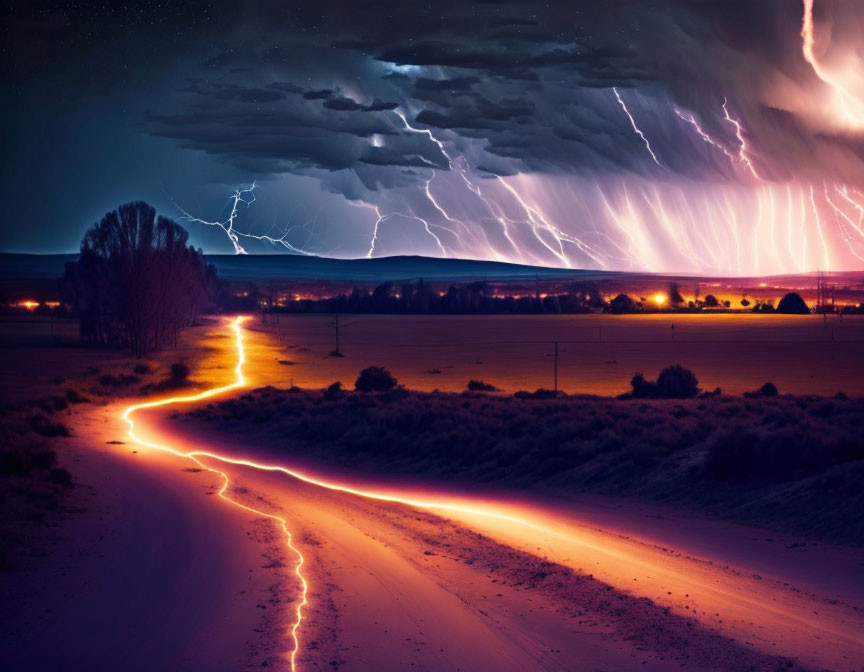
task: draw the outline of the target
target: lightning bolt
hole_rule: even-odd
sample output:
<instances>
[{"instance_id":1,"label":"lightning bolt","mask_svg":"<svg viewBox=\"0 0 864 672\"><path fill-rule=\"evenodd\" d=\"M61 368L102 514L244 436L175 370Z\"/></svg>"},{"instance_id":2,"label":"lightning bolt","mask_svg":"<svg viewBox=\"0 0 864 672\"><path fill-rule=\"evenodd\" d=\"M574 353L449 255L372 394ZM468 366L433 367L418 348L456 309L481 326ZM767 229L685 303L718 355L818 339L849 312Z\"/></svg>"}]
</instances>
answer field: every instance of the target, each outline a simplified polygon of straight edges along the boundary
<instances>
[{"instance_id":1,"label":"lightning bolt","mask_svg":"<svg viewBox=\"0 0 864 672\"><path fill-rule=\"evenodd\" d=\"M292 253L313 256L308 252L291 244L287 240L288 235L298 227L287 227L279 238L268 235L262 235L239 231L233 227L239 215L238 211L241 204L248 208L256 201L255 190L259 188L255 181L251 186L246 188L237 188L231 198L231 210L227 219L223 221L209 221L193 216L175 202L174 205L182 212L181 220L213 227L217 227L224 231L234 248L235 254L244 255L249 253L240 242L241 238L260 241L280 246Z\"/></svg>"},{"instance_id":2,"label":"lightning bolt","mask_svg":"<svg viewBox=\"0 0 864 672\"><path fill-rule=\"evenodd\" d=\"M700 125L692 113L685 113L677 108L672 108L677 116L692 126L703 141L719 150L734 163L736 161L736 157L726 149L727 148L713 139Z\"/></svg>"},{"instance_id":3,"label":"lightning bolt","mask_svg":"<svg viewBox=\"0 0 864 672\"><path fill-rule=\"evenodd\" d=\"M847 123L853 126L862 126L861 114L854 114L850 106L855 103L860 113L860 102L830 74L820 64L816 58L813 49L815 44L813 10L814 6L814 0L803 0L803 9L802 28L800 33L802 40L802 54L805 61L809 63L817 77L835 91L842 111L846 118Z\"/></svg>"},{"instance_id":4,"label":"lightning bolt","mask_svg":"<svg viewBox=\"0 0 864 672\"><path fill-rule=\"evenodd\" d=\"M826 269L830 269L830 264L828 248L822 227L822 223L815 200L814 186L811 183L810 188L810 200L816 221L818 234L820 238L823 249L824 261L824 266Z\"/></svg>"},{"instance_id":5,"label":"lightning bolt","mask_svg":"<svg viewBox=\"0 0 864 672\"><path fill-rule=\"evenodd\" d=\"M571 243L605 269L606 263L585 243L577 237L565 233L553 225L545 215L536 207L530 206L517 190L497 174L494 178L513 196L526 216L526 223L531 227L534 237L562 263L569 268L572 264L564 251L563 242ZM448 162L448 169L452 170L455 166L467 188L481 200L502 228L505 237L515 250L522 252L510 235L509 224L517 223L503 215L501 208L493 205L483 194L480 188L469 180L466 173L470 166L463 154L455 158L447 152L443 142L434 135L431 130L411 126L402 112L394 109L407 131L425 135L438 146ZM465 226L463 221L452 218L431 194L430 185L436 174L433 169L432 175L426 183L425 192L429 200L445 219ZM553 247L542 235L543 231L551 235L557 244Z\"/></svg>"},{"instance_id":6,"label":"lightning bolt","mask_svg":"<svg viewBox=\"0 0 864 672\"><path fill-rule=\"evenodd\" d=\"M738 160L746 166L755 179L761 179L755 170L747 154L747 147L746 142L743 136L741 123L736 119L732 117L728 111L726 98L725 97L722 107L724 114L724 119L733 125L736 136L739 142Z\"/></svg>"},{"instance_id":7,"label":"lightning bolt","mask_svg":"<svg viewBox=\"0 0 864 672\"><path fill-rule=\"evenodd\" d=\"M615 97L628 118L634 131L642 140L648 152L651 156L653 160L658 166L662 167L651 147L650 143L642 131L640 130L619 93L617 87L612 87Z\"/></svg>"},{"instance_id":8,"label":"lightning bolt","mask_svg":"<svg viewBox=\"0 0 864 672\"><path fill-rule=\"evenodd\" d=\"M856 250L847 230L843 223L845 221L849 228L856 232L864 238L864 233L852 219L840 208L831 200L826 184L824 186L824 193L826 202L830 205L835 214L842 235L847 246L854 256L863 261L864 259Z\"/></svg>"}]
</instances>

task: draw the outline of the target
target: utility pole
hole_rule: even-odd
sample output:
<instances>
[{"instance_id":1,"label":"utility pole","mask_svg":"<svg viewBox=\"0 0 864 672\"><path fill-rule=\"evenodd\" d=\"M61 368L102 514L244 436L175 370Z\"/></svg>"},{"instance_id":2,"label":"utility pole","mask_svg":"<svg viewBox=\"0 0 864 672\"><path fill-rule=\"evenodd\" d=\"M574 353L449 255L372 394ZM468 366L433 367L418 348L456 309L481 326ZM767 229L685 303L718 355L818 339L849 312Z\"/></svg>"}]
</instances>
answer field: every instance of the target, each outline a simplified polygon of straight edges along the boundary
<instances>
[{"instance_id":1,"label":"utility pole","mask_svg":"<svg viewBox=\"0 0 864 672\"><path fill-rule=\"evenodd\" d=\"M554 345L554 390L556 395L558 390L558 373L559 351L559 342L555 340Z\"/></svg>"},{"instance_id":2,"label":"utility pole","mask_svg":"<svg viewBox=\"0 0 864 672\"><path fill-rule=\"evenodd\" d=\"M282 341L281 332L280 326L279 313L276 313L275 316L277 335L280 346L282 345Z\"/></svg>"},{"instance_id":3,"label":"utility pole","mask_svg":"<svg viewBox=\"0 0 864 672\"><path fill-rule=\"evenodd\" d=\"M336 343L335 352L340 354L340 336L339 329L340 331L339 318L339 313L337 312L335 316L335 339Z\"/></svg>"}]
</instances>

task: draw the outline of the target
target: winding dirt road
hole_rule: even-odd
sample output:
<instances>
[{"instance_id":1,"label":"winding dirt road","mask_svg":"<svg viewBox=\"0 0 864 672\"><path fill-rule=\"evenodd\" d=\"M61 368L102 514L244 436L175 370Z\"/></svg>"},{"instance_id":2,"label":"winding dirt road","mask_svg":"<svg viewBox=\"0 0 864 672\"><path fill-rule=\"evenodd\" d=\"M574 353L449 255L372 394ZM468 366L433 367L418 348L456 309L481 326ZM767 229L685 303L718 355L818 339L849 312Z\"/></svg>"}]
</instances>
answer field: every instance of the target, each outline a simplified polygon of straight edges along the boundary
<instances>
[{"instance_id":1,"label":"winding dirt road","mask_svg":"<svg viewBox=\"0 0 864 672\"><path fill-rule=\"evenodd\" d=\"M293 670L514 670L691 670L864 669L864 577L860 553L818 545L795 545L794 541L743 527L615 504L592 502L565 507L551 502L496 501L435 491L416 491L349 482L329 474L294 471L260 447L236 444L167 418L176 409L271 380L274 357L262 335L247 331L239 318L226 325L231 337L220 340L226 357L236 360L224 385L205 392L120 409L137 451L134 458L152 478L162 468L174 498L185 482L189 510L201 510L201 493L222 497L231 519L257 525L268 544L267 565L279 577L269 588L266 625L257 628L265 641L240 668L228 659L218 625L178 669L244 669L262 665ZM216 562L199 576L225 580L235 526L226 522ZM225 600L212 599L213 610L234 608ZM172 631L195 632L194 621ZM149 568L137 569L146 586ZM245 540L236 539L238 555ZM212 614L198 614L203 624Z\"/></svg>"}]
</instances>

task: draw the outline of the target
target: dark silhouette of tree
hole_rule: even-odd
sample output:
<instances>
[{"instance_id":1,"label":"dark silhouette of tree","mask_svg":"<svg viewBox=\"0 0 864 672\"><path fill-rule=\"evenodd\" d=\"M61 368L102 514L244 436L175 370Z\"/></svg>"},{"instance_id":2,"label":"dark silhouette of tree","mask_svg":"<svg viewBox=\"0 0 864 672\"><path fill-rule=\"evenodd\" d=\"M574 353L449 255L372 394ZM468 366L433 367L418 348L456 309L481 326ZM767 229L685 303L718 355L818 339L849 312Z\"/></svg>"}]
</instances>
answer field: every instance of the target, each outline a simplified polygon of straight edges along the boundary
<instances>
[{"instance_id":1,"label":"dark silhouette of tree","mask_svg":"<svg viewBox=\"0 0 864 672\"><path fill-rule=\"evenodd\" d=\"M784 295L778 304L776 310L777 313L790 314L810 314L810 310L802 298L798 293L791 292Z\"/></svg>"},{"instance_id":2,"label":"dark silhouette of tree","mask_svg":"<svg viewBox=\"0 0 864 672\"><path fill-rule=\"evenodd\" d=\"M679 291L678 284L674 282L670 284L668 293L669 299L671 305L676 306L684 303L684 299Z\"/></svg>"},{"instance_id":3,"label":"dark silhouette of tree","mask_svg":"<svg viewBox=\"0 0 864 672\"><path fill-rule=\"evenodd\" d=\"M719 302L715 296L709 293L704 299L704 306L713 308L719 306Z\"/></svg>"},{"instance_id":4,"label":"dark silhouette of tree","mask_svg":"<svg viewBox=\"0 0 864 672\"><path fill-rule=\"evenodd\" d=\"M61 296L79 317L82 342L98 345L115 345L131 347L136 357L141 357L151 348L159 348L167 337L176 338L179 330L191 324L210 303L218 289L215 268L207 265L202 252L187 245L188 233L171 219L156 215L155 209L142 201L123 205L107 214L87 231L82 242L78 261L68 263L61 284Z\"/></svg>"},{"instance_id":5,"label":"dark silhouette of tree","mask_svg":"<svg viewBox=\"0 0 864 672\"><path fill-rule=\"evenodd\" d=\"M663 369L657 379L657 393L660 398L682 399L687 398L693 398L699 393L698 381L693 372L681 366L676 364Z\"/></svg>"},{"instance_id":6,"label":"dark silhouette of tree","mask_svg":"<svg viewBox=\"0 0 864 672\"><path fill-rule=\"evenodd\" d=\"M355 383L355 389L359 391L388 391L392 389L397 385L397 381L386 368L375 366L371 366L361 371Z\"/></svg>"},{"instance_id":7,"label":"dark silhouette of tree","mask_svg":"<svg viewBox=\"0 0 864 672\"><path fill-rule=\"evenodd\" d=\"M632 298L627 295L622 293L612 299L609 304L609 312L615 314L631 313L636 311L636 304Z\"/></svg>"}]
</instances>

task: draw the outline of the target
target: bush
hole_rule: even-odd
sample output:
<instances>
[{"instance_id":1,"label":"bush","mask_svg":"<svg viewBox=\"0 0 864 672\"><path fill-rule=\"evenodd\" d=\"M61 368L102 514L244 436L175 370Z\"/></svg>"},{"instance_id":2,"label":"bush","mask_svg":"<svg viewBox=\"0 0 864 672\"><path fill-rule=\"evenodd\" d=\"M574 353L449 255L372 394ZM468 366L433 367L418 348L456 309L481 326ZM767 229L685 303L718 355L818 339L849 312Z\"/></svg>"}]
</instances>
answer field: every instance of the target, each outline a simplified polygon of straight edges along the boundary
<instances>
[{"instance_id":1,"label":"bush","mask_svg":"<svg viewBox=\"0 0 864 672\"><path fill-rule=\"evenodd\" d=\"M333 383L325 389L323 394L325 399L331 401L337 400L342 398L346 394L342 388L341 380Z\"/></svg>"},{"instance_id":2,"label":"bush","mask_svg":"<svg viewBox=\"0 0 864 672\"><path fill-rule=\"evenodd\" d=\"M704 302L704 306L712 308L718 307L720 305L718 299L713 295L710 294L705 297Z\"/></svg>"},{"instance_id":3,"label":"bush","mask_svg":"<svg viewBox=\"0 0 864 672\"><path fill-rule=\"evenodd\" d=\"M496 387L492 384L488 384L482 381L471 379L467 385L467 389L471 391L495 391Z\"/></svg>"},{"instance_id":4,"label":"bush","mask_svg":"<svg viewBox=\"0 0 864 672\"><path fill-rule=\"evenodd\" d=\"M610 302L608 309L610 313L617 314L623 314L636 312L637 306L634 300L630 297L622 293L613 298Z\"/></svg>"},{"instance_id":5,"label":"bush","mask_svg":"<svg viewBox=\"0 0 864 672\"><path fill-rule=\"evenodd\" d=\"M660 398L675 399L685 399L694 398L699 392L698 381L693 372L679 365L673 365L664 369L657 378L657 393Z\"/></svg>"},{"instance_id":6,"label":"bush","mask_svg":"<svg viewBox=\"0 0 864 672\"><path fill-rule=\"evenodd\" d=\"M544 388L539 388L533 392L523 391L517 391L514 395L514 397L521 399L544 400L557 398L565 395L561 392L557 392L553 390L549 390Z\"/></svg>"},{"instance_id":7,"label":"bush","mask_svg":"<svg viewBox=\"0 0 864 672\"><path fill-rule=\"evenodd\" d=\"M770 382L767 382L757 390L752 392L745 392L744 396L749 398L768 397L776 397L779 393L778 389L774 383Z\"/></svg>"},{"instance_id":8,"label":"bush","mask_svg":"<svg viewBox=\"0 0 864 672\"><path fill-rule=\"evenodd\" d=\"M190 373L190 368L187 364L183 363L173 363L170 368L172 378L177 381L186 380Z\"/></svg>"},{"instance_id":9,"label":"bush","mask_svg":"<svg viewBox=\"0 0 864 672\"><path fill-rule=\"evenodd\" d=\"M133 373L140 375L146 375L150 370L148 365L142 363L138 363L133 369Z\"/></svg>"},{"instance_id":10,"label":"bush","mask_svg":"<svg viewBox=\"0 0 864 672\"><path fill-rule=\"evenodd\" d=\"M632 398L655 398L658 396L657 389L657 385L655 382L647 381L642 373L636 373L630 382L632 389Z\"/></svg>"},{"instance_id":11,"label":"bush","mask_svg":"<svg viewBox=\"0 0 864 672\"><path fill-rule=\"evenodd\" d=\"M91 401L82 395L75 389L67 389L65 393L65 397L69 403L74 404L88 403Z\"/></svg>"},{"instance_id":12,"label":"bush","mask_svg":"<svg viewBox=\"0 0 864 672\"><path fill-rule=\"evenodd\" d=\"M800 295L794 292L791 292L784 295L780 301L776 309L776 313L791 314L800 314L809 315L810 311L806 304Z\"/></svg>"},{"instance_id":13,"label":"bush","mask_svg":"<svg viewBox=\"0 0 864 672\"><path fill-rule=\"evenodd\" d=\"M27 423L31 430L38 434L47 437L69 437L70 433L67 427L61 423L53 423L45 416L41 414L35 414L27 417Z\"/></svg>"},{"instance_id":14,"label":"bush","mask_svg":"<svg viewBox=\"0 0 864 672\"><path fill-rule=\"evenodd\" d=\"M355 383L355 389L362 392L373 391L388 391L392 389L397 385L397 381L385 367L371 366L361 371Z\"/></svg>"}]
</instances>

